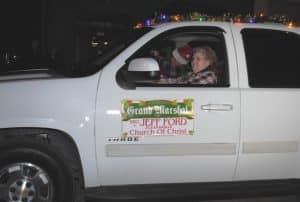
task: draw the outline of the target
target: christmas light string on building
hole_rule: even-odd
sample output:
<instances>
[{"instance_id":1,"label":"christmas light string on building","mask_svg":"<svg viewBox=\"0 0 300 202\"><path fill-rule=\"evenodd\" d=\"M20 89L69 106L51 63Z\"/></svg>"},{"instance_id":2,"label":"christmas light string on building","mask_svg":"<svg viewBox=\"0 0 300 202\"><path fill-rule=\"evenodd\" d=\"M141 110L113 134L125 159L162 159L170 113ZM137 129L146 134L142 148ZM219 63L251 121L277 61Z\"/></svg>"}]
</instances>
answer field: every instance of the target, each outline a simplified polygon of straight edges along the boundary
<instances>
[{"instance_id":1,"label":"christmas light string on building","mask_svg":"<svg viewBox=\"0 0 300 202\"><path fill-rule=\"evenodd\" d=\"M249 14L245 15L238 14L240 15L235 15L231 13L226 13L221 16L212 16L198 12L190 12L192 13L182 14L178 14L168 15L165 13L155 14L153 18L145 19L144 23L140 22L135 25L134 28L137 29L144 27L148 27L152 26L156 24L160 24L168 22L179 22L188 21L211 22L222 22L245 23L251 23L249 24L258 23L262 23L267 22L278 23L286 25L290 28L296 27L295 26L295 22L290 18L286 15L279 15L267 16L262 12L257 15L253 15Z\"/></svg>"}]
</instances>

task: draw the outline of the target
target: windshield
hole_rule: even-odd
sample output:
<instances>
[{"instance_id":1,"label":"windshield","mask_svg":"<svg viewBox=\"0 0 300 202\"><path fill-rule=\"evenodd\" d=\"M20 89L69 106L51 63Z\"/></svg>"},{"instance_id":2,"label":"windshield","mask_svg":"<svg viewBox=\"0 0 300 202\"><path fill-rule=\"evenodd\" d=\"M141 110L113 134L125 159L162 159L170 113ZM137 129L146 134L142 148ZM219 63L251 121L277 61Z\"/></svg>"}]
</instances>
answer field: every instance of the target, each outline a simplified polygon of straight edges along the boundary
<instances>
[{"instance_id":1,"label":"windshield","mask_svg":"<svg viewBox=\"0 0 300 202\"><path fill-rule=\"evenodd\" d=\"M152 28L148 27L145 28L132 30L118 35L114 38L108 43L106 43L104 48L102 48L100 52L97 52L97 55L90 57L89 58L78 63L74 69L72 73L72 76L85 76L93 74L96 72L100 70L109 62L126 48L142 36L152 30ZM95 45L98 44L97 39L96 37L94 40Z\"/></svg>"},{"instance_id":2,"label":"windshield","mask_svg":"<svg viewBox=\"0 0 300 202\"><path fill-rule=\"evenodd\" d=\"M31 72L37 71L41 69L48 70L64 77L78 77L87 76L95 73L100 70L109 62L132 43L145 34L149 32L153 28L148 27L140 29L131 29L117 30L109 29L105 31L105 33L98 30L87 30L89 29L80 30L74 34L77 38L73 44L74 45L62 44L66 48L62 50L55 47L51 47L50 43L47 52L42 55L41 46L37 41L33 41L31 45L24 45L20 47L10 43L11 48L5 48L0 50L0 75L12 74L25 70L31 70Z\"/></svg>"}]
</instances>

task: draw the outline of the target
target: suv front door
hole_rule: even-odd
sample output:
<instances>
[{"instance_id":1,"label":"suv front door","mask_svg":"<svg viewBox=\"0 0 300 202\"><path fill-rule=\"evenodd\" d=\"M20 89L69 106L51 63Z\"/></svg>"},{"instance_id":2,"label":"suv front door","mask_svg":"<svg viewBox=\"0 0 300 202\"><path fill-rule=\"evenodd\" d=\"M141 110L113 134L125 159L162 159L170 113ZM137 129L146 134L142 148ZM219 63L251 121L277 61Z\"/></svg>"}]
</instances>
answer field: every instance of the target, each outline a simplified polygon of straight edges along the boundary
<instances>
[{"instance_id":1,"label":"suv front door","mask_svg":"<svg viewBox=\"0 0 300 202\"><path fill-rule=\"evenodd\" d=\"M102 185L165 183L202 182L217 181L231 181L234 175L237 158L239 138L240 118L240 95L237 82L237 71L236 58L230 29L227 24L221 24L219 28L225 31L216 35L222 39L220 43L224 43L220 52L224 54L225 65L230 79L230 85L207 86L162 86L158 84L148 85L139 85L135 83L135 88L129 89L121 83L116 81L117 74L124 65L127 59L143 48L145 44L163 33L170 31L174 34L174 27L159 28L149 33L130 47L104 68L100 77L97 102L96 127L96 138L98 165ZM190 23L186 32L187 25L178 26L175 34L181 32L187 33L187 37L183 34L180 39L189 40L190 34L201 31L202 26L196 23ZM201 40L205 39L208 25L205 25L201 34ZM148 108L160 111L160 115L152 116ZM175 115L170 112L175 109L182 110L182 116ZM212 26L209 32L215 32ZM211 40L209 35L206 39ZM167 109L169 106L172 110Z\"/></svg>"}]
</instances>

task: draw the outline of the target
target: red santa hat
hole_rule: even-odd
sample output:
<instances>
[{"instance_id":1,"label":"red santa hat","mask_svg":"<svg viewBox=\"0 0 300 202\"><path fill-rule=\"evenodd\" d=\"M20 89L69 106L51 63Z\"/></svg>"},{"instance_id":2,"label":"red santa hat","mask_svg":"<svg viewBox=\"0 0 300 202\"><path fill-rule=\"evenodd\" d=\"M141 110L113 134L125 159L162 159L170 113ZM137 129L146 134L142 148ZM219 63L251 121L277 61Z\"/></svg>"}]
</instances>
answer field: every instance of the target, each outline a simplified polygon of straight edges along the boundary
<instances>
[{"instance_id":1,"label":"red santa hat","mask_svg":"<svg viewBox=\"0 0 300 202\"><path fill-rule=\"evenodd\" d=\"M175 49L172 53L173 57L175 58L178 63L183 64L183 65L188 64L189 61L192 56L192 47L188 45L184 45L186 46L179 47Z\"/></svg>"}]
</instances>

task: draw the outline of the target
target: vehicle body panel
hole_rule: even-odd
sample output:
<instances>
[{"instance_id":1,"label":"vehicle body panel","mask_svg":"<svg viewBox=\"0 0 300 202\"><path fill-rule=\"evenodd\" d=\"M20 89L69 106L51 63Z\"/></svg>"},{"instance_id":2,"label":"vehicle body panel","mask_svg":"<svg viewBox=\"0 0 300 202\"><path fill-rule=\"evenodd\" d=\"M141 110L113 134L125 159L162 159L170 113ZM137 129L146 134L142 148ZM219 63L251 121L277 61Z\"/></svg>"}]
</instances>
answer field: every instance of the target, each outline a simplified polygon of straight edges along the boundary
<instances>
[{"instance_id":1,"label":"vehicle body panel","mask_svg":"<svg viewBox=\"0 0 300 202\"><path fill-rule=\"evenodd\" d=\"M0 82L1 103L0 124L0 128L24 128L29 127L46 128L59 130L64 132L71 136L75 143L79 151L82 163L85 180L87 186L95 186L99 184L98 179L97 168L95 156L94 133L94 119L95 107L96 91L99 73L89 77L79 78L50 78L41 80L39 79L21 79L17 81L4 81Z\"/></svg>"}]
</instances>

